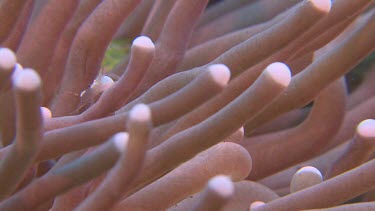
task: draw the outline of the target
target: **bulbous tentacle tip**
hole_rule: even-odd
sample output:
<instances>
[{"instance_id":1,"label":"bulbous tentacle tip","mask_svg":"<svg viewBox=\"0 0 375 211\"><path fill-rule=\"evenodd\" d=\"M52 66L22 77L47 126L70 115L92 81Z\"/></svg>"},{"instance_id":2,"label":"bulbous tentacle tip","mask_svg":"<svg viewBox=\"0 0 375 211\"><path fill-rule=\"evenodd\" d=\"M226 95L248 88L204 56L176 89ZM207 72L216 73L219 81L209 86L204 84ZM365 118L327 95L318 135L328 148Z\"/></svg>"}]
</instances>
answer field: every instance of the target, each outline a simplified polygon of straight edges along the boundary
<instances>
[{"instance_id":1,"label":"bulbous tentacle tip","mask_svg":"<svg viewBox=\"0 0 375 211\"><path fill-rule=\"evenodd\" d=\"M326 13L330 12L332 4L331 0L309 0L314 6L316 8L321 11Z\"/></svg>"},{"instance_id":2,"label":"bulbous tentacle tip","mask_svg":"<svg viewBox=\"0 0 375 211\"><path fill-rule=\"evenodd\" d=\"M367 119L363 121L357 126L357 134L365 138L375 138L375 120L373 119Z\"/></svg>"},{"instance_id":3,"label":"bulbous tentacle tip","mask_svg":"<svg viewBox=\"0 0 375 211\"><path fill-rule=\"evenodd\" d=\"M133 44L134 46L146 48L153 49L155 48L155 45L149 37L145 36L140 36L135 39L134 38Z\"/></svg>"},{"instance_id":4,"label":"bulbous tentacle tip","mask_svg":"<svg viewBox=\"0 0 375 211\"><path fill-rule=\"evenodd\" d=\"M0 48L0 70L13 70L14 66L15 67L17 60L16 61L16 56L13 51L7 48Z\"/></svg>"},{"instance_id":5,"label":"bulbous tentacle tip","mask_svg":"<svg viewBox=\"0 0 375 211\"><path fill-rule=\"evenodd\" d=\"M291 80L291 72L288 66L283 63L279 62L275 62L266 67L266 68L264 72L269 76L277 83L283 86L288 86Z\"/></svg>"},{"instance_id":6,"label":"bulbous tentacle tip","mask_svg":"<svg viewBox=\"0 0 375 211\"><path fill-rule=\"evenodd\" d=\"M250 206L250 211L253 211L262 206L266 204L265 203L261 201L257 201L253 202Z\"/></svg>"},{"instance_id":7,"label":"bulbous tentacle tip","mask_svg":"<svg viewBox=\"0 0 375 211\"><path fill-rule=\"evenodd\" d=\"M40 77L36 71L32 69L26 68L24 70L17 73L16 77L13 78L13 80L14 86L20 89L27 91L32 91L37 89L42 85L42 81Z\"/></svg>"},{"instance_id":8,"label":"bulbous tentacle tip","mask_svg":"<svg viewBox=\"0 0 375 211\"><path fill-rule=\"evenodd\" d=\"M229 69L226 65L222 64L213 64L215 65L210 65L208 68L208 70L212 77L215 82L223 86L224 86L229 82L231 74Z\"/></svg>"},{"instance_id":9,"label":"bulbous tentacle tip","mask_svg":"<svg viewBox=\"0 0 375 211\"><path fill-rule=\"evenodd\" d=\"M208 183L208 188L213 191L217 194L221 196L223 198L227 198L232 196L234 192L234 187L233 183L229 177L227 176L221 175L220 175L213 177Z\"/></svg>"},{"instance_id":10,"label":"bulbous tentacle tip","mask_svg":"<svg viewBox=\"0 0 375 211\"><path fill-rule=\"evenodd\" d=\"M46 107L41 107L40 110L41 108L41 113L44 119L47 119L52 118L52 113L50 109Z\"/></svg>"},{"instance_id":11,"label":"bulbous tentacle tip","mask_svg":"<svg viewBox=\"0 0 375 211\"><path fill-rule=\"evenodd\" d=\"M296 172L296 174L313 174L317 175L321 178L323 178L323 177L320 171L316 168L312 166L307 166L303 167Z\"/></svg>"},{"instance_id":12,"label":"bulbous tentacle tip","mask_svg":"<svg viewBox=\"0 0 375 211\"><path fill-rule=\"evenodd\" d=\"M117 150L121 153L123 153L125 150L126 149L129 137L128 133L126 132L118 132L120 133L116 133L113 137L113 139L112 139Z\"/></svg>"},{"instance_id":13,"label":"bulbous tentacle tip","mask_svg":"<svg viewBox=\"0 0 375 211\"><path fill-rule=\"evenodd\" d=\"M100 75L96 78L98 79L95 79L93 83L90 87L90 88L98 90L106 90L104 89L108 88L114 84L114 83L113 79L108 76L102 75Z\"/></svg>"},{"instance_id":14,"label":"bulbous tentacle tip","mask_svg":"<svg viewBox=\"0 0 375 211\"><path fill-rule=\"evenodd\" d=\"M140 121L144 122L145 121L149 121L151 118L151 111L149 107L145 104L136 104L130 111L129 118L136 121Z\"/></svg>"}]
</instances>

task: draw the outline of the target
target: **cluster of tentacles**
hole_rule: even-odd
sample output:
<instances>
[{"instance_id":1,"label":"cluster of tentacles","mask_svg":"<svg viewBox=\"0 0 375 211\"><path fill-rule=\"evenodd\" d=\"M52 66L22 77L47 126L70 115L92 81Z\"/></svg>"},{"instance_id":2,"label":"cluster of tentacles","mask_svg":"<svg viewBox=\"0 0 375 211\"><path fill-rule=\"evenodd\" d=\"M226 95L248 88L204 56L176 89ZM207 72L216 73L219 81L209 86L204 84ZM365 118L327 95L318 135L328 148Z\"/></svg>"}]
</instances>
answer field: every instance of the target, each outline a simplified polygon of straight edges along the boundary
<instances>
[{"instance_id":1,"label":"cluster of tentacles","mask_svg":"<svg viewBox=\"0 0 375 211\"><path fill-rule=\"evenodd\" d=\"M375 46L375 11L372 0L223 0L213 4L205 0L0 0L0 129L1 133L0 164L0 210L69 210L84 211L123 210L136 211L159 210L180 211L185 210L270 211L319 209L326 210L375 210L375 119L375 65L371 65ZM111 41L132 40L130 51L113 69L101 71L103 59ZM353 83L348 74L362 79Z\"/></svg>"}]
</instances>

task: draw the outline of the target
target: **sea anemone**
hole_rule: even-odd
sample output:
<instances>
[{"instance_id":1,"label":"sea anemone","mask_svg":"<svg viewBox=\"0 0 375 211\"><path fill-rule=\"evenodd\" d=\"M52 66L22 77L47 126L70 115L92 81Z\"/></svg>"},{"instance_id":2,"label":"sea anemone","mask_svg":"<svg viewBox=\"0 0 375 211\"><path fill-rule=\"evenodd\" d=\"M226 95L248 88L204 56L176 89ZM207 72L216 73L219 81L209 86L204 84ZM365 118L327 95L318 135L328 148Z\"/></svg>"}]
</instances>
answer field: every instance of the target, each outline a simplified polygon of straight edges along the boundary
<instances>
[{"instance_id":1,"label":"sea anemone","mask_svg":"<svg viewBox=\"0 0 375 211\"><path fill-rule=\"evenodd\" d=\"M375 109L374 84L375 12L372 0L224 0L218 1L196 0L0 0L0 124L1 138L0 159L0 210L128 210L137 211L160 210L178 211L187 210L287 210L375 210L375 162L374 158L375 140Z\"/></svg>"}]
</instances>

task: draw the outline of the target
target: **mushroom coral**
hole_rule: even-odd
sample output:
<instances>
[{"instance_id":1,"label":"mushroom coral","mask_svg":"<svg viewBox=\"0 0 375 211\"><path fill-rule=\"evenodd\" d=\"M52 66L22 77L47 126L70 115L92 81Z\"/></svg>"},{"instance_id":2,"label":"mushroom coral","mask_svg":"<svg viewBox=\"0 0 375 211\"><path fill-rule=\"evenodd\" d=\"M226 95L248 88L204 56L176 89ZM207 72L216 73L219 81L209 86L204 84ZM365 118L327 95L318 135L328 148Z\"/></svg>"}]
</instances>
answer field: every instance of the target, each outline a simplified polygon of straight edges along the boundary
<instances>
[{"instance_id":1,"label":"mushroom coral","mask_svg":"<svg viewBox=\"0 0 375 211\"><path fill-rule=\"evenodd\" d=\"M1 133L0 164L0 210L140 210L167 210L171 211L194 210L362 210L375 210L375 162L374 158L375 140L375 107L373 51L375 47L375 12L372 0L240 0L236 1L180 0L0 0L0 129ZM110 49L114 46L121 50L114 52ZM109 53L115 59L108 62ZM351 80L354 75L361 80Z\"/></svg>"}]
</instances>

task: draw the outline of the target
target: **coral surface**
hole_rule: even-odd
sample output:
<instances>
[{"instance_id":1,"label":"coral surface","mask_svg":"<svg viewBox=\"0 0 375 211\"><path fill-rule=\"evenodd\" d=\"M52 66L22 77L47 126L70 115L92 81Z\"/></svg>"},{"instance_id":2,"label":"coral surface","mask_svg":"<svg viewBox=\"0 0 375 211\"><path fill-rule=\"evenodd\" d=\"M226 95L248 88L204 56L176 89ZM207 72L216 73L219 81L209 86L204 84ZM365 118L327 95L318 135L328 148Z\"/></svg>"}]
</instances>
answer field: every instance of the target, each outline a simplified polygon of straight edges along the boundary
<instances>
[{"instance_id":1,"label":"coral surface","mask_svg":"<svg viewBox=\"0 0 375 211\"><path fill-rule=\"evenodd\" d=\"M51 210L99 211L108 210L150 211L167 210L172 211L195 210L255 211L332 210L375 210L375 82L374 50L375 46L375 8L372 0L147 0L0 0L0 211Z\"/></svg>"}]
</instances>

